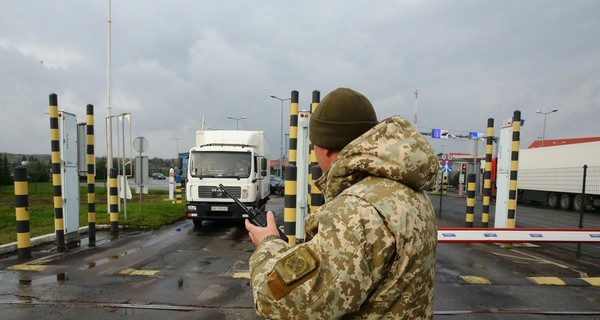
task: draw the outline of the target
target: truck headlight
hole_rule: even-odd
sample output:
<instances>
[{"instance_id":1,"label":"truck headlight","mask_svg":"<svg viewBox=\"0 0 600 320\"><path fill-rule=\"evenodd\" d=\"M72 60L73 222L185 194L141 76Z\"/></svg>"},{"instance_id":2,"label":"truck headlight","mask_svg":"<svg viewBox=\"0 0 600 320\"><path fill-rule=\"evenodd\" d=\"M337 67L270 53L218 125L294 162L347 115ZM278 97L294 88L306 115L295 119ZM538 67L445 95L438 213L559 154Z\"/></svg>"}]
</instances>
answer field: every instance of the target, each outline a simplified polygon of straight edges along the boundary
<instances>
[{"instance_id":1,"label":"truck headlight","mask_svg":"<svg viewBox=\"0 0 600 320\"><path fill-rule=\"evenodd\" d=\"M248 188L242 188L241 193L241 198L248 198Z\"/></svg>"}]
</instances>

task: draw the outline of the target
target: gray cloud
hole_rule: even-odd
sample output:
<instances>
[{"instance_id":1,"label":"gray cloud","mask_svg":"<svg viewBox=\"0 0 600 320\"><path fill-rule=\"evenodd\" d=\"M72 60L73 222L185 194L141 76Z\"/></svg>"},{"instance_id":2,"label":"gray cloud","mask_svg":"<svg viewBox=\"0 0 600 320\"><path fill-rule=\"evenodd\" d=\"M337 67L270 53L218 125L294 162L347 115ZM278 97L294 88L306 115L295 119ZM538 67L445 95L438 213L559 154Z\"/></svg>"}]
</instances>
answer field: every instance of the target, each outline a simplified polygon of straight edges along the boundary
<instances>
[{"instance_id":1,"label":"gray cloud","mask_svg":"<svg viewBox=\"0 0 600 320\"><path fill-rule=\"evenodd\" d=\"M175 137L179 138L179 152L189 148L204 118L208 127L232 129L236 124L226 116L248 116L239 122L240 129L264 130L269 138L273 154L279 154L281 104L268 94L289 97L291 89L300 91L300 109L308 109L313 90L320 90L322 96L339 86L348 86L363 92L371 99L381 119L397 113L412 120L414 111L414 90L419 89L418 125L422 132L439 127L460 135L475 131L484 132L488 117L496 119L496 132L503 120L519 109L526 123L522 130L522 146L526 146L542 134L543 117L534 111L558 107L560 111L547 117L546 139L600 135L598 127L600 94L600 22L597 18L600 7L598 1L393 1L377 4L360 1L247 2L153 1L112 1L112 32L111 113L132 112L133 136L146 136L150 142L149 156L175 157ZM92 1L5 1L0 23L0 103L4 112L0 115L0 152L49 153L48 94L55 91L59 96L59 106L85 120L85 104L96 105L96 131L97 155L105 154L106 76L108 1ZM466 152L468 142L431 140L437 151ZM287 124L289 115L286 104L284 118Z\"/></svg>"}]
</instances>

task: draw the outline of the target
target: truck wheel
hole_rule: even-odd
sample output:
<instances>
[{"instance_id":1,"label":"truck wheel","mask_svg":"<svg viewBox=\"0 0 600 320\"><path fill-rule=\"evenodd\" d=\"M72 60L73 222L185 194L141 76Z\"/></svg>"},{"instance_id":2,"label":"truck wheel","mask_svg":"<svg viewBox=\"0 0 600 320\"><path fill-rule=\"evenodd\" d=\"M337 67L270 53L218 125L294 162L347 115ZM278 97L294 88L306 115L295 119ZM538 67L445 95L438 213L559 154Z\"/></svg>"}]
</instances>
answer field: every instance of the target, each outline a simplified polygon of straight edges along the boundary
<instances>
[{"instance_id":1,"label":"truck wheel","mask_svg":"<svg viewBox=\"0 0 600 320\"><path fill-rule=\"evenodd\" d=\"M547 206L554 209L555 208L557 208L559 204L559 196L555 193L550 193L547 198Z\"/></svg>"},{"instance_id":2,"label":"truck wheel","mask_svg":"<svg viewBox=\"0 0 600 320\"><path fill-rule=\"evenodd\" d=\"M573 209L576 211L580 211L583 205L582 202L583 204L582 196L580 195L576 195L573 200Z\"/></svg>"},{"instance_id":3,"label":"truck wheel","mask_svg":"<svg viewBox=\"0 0 600 320\"><path fill-rule=\"evenodd\" d=\"M581 209L586 210L587 206L591 204L591 201L592 199L586 196L587 197L583 197L583 196L579 194L575 196L573 202L573 207L575 211L581 211Z\"/></svg>"},{"instance_id":4,"label":"truck wheel","mask_svg":"<svg viewBox=\"0 0 600 320\"><path fill-rule=\"evenodd\" d=\"M194 226L199 227L203 226L202 225L202 221L204 220L198 219L193 219Z\"/></svg>"},{"instance_id":5,"label":"truck wheel","mask_svg":"<svg viewBox=\"0 0 600 320\"><path fill-rule=\"evenodd\" d=\"M564 210L567 210L571 209L572 203L572 199L570 195L568 194L562 194L560 198L560 208Z\"/></svg>"}]
</instances>

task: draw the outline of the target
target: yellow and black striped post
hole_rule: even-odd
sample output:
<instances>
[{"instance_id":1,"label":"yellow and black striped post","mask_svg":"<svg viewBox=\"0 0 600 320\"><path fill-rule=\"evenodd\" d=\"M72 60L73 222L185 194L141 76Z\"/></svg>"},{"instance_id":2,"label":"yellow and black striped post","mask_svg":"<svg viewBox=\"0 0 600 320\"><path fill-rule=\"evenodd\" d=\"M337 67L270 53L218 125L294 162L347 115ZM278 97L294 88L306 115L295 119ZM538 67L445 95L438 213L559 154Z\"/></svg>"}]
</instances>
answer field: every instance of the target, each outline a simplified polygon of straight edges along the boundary
<instances>
[{"instance_id":1,"label":"yellow and black striped post","mask_svg":"<svg viewBox=\"0 0 600 320\"><path fill-rule=\"evenodd\" d=\"M447 172L443 172L443 193L446 194L447 194L448 184L448 174Z\"/></svg>"},{"instance_id":2,"label":"yellow and black striped post","mask_svg":"<svg viewBox=\"0 0 600 320\"><path fill-rule=\"evenodd\" d=\"M467 192L466 213L466 227L473 227L474 215L475 196L476 182L476 174L468 174Z\"/></svg>"},{"instance_id":3,"label":"yellow and black striped post","mask_svg":"<svg viewBox=\"0 0 600 320\"><path fill-rule=\"evenodd\" d=\"M517 187L517 178L518 162L520 142L520 136L521 114L519 110L514 111L512 127L513 130L512 135L511 159L510 174L508 209L507 224L507 228L515 228L515 222Z\"/></svg>"},{"instance_id":4,"label":"yellow and black striped post","mask_svg":"<svg viewBox=\"0 0 600 320\"><path fill-rule=\"evenodd\" d=\"M314 186L314 179L312 175L312 166L318 163L314 149L314 145L312 143L309 137L308 146L309 155L308 158L308 169L307 167L308 177L307 181L308 183L308 199L307 197L308 212L314 212L312 206L312 194ZM312 94L312 100L310 110L310 114L314 113L318 105L319 97L319 92L315 89Z\"/></svg>"},{"instance_id":5,"label":"yellow and black striped post","mask_svg":"<svg viewBox=\"0 0 600 320\"><path fill-rule=\"evenodd\" d=\"M287 236L290 244L295 246L296 240L296 212L297 190L297 167L293 166L286 167L284 187L285 191L284 200L284 232Z\"/></svg>"},{"instance_id":6,"label":"yellow and black striped post","mask_svg":"<svg viewBox=\"0 0 600 320\"><path fill-rule=\"evenodd\" d=\"M176 177L176 184L175 193L176 203L178 204L182 203L182 188L181 177L182 176L178 175Z\"/></svg>"},{"instance_id":7,"label":"yellow and black striped post","mask_svg":"<svg viewBox=\"0 0 600 320\"><path fill-rule=\"evenodd\" d=\"M61 252L65 251L65 241L64 224L63 209L61 165L60 152L59 127L58 114L58 99L56 94L50 94L49 99L50 134L51 144L51 168L52 174L53 196L55 227L55 231L57 247L57 251Z\"/></svg>"},{"instance_id":8,"label":"yellow and black striped post","mask_svg":"<svg viewBox=\"0 0 600 320\"><path fill-rule=\"evenodd\" d=\"M324 203L324 197L320 189L318 189L314 184L313 187L310 198L311 198L311 205L310 209L311 209L310 213L315 213ZM323 172L319 165L317 164L318 165L313 165L311 168L311 173L312 177L315 181L317 180L322 176Z\"/></svg>"},{"instance_id":9,"label":"yellow and black striped post","mask_svg":"<svg viewBox=\"0 0 600 320\"><path fill-rule=\"evenodd\" d=\"M118 203L117 175L117 171L115 168L111 168L109 178L109 201L110 223L110 234L112 238L117 238L119 234Z\"/></svg>"},{"instance_id":10,"label":"yellow and black striped post","mask_svg":"<svg viewBox=\"0 0 600 320\"><path fill-rule=\"evenodd\" d=\"M486 154L484 176L483 202L482 213L482 227L487 228L489 223L489 213L491 193L491 170L493 146L494 120L493 118L489 118L487 123L486 140Z\"/></svg>"},{"instance_id":11,"label":"yellow and black striped post","mask_svg":"<svg viewBox=\"0 0 600 320\"><path fill-rule=\"evenodd\" d=\"M28 198L28 193L27 170L25 167L18 167L14 169L14 184L15 202L17 238L18 258L23 259L32 257L31 253L30 242L31 238L30 231L30 220Z\"/></svg>"},{"instance_id":12,"label":"yellow and black striped post","mask_svg":"<svg viewBox=\"0 0 600 320\"><path fill-rule=\"evenodd\" d=\"M290 117L289 140L289 148L288 155L289 165L296 166L297 156L297 145L298 125L299 95L298 91L295 90L291 92L290 105Z\"/></svg>"},{"instance_id":13,"label":"yellow and black striped post","mask_svg":"<svg viewBox=\"0 0 600 320\"><path fill-rule=\"evenodd\" d=\"M318 163L314 149L314 145L311 143L310 148L311 152L310 156L310 160L311 166L309 171L310 173L310 199L310 212L315 213L324 202L324 198L322 193L316 186L314 182L322 176L323 172ZM320 101L320 91L314 90L312 95L311 114L315 112L318 105Z\"/></svg>"},{"instance_id":14,"label":"yellow and black striped post","mask_svg":"<svg viewBox=\"0 0 600 320\"><path fill-rule=\"evenodd\" d=\"M95 204L96 200L95 195L95 172L94 131L94 108L92 104L88 104L86 107L86 143L87 147L86 152L87 174L87 187L88 217L88 232L89 246L95 246L96 238L96 219Z\"/></svg>"},{"instance_id":15,"label":"yellow and black striped post","mask_svg":"<svg viewBox=\"0 0 600 320\"><path fill-rule=\"evenodd\" d=\"M296 165L297 159L298 109L299 95L298 91L291 91L290 109L289 152L288 156L289 162L285 171L285 183L284 187L285 191L284 200L284 232L288 238L290 244L295 246L296 240L296 223L297 179L297 169Z\"/></svg>"}]
</instances>

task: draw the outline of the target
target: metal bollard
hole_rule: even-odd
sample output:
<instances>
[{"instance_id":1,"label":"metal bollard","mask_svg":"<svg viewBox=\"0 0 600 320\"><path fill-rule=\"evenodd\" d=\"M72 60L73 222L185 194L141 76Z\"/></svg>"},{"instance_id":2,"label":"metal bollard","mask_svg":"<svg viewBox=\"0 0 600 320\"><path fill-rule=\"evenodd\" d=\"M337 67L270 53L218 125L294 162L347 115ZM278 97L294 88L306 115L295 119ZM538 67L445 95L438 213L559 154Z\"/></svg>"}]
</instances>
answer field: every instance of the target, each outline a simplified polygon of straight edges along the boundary
<instances>
[{"instance_id":1,"label":"metal bollard","mask_svg":"<svg viewBox=\"0 0 600 320\"><path fill-rule=\"evenodd\" d=\"M321 177L323 173L318 163L314 149L314 146L311 141L309 151L310 149L310 166L309 173L310 177L309 194L309 207L311 213L315 213L324 202L324 198L322 193L315 184L315 181ZM317 90L313 90L312 95L311 114L314 113L320 102L320 92Z\"/></svg>"},{"instance_id":2,"label":"metal bollard","mask_svg":"<svg viewBox=\"0 0 600 320\"><path fill-rule=\"evenodd\" d=\"M516 199L517 191L517 178L518 162L520 142L520 134L521 114L519 110L514 111L513 120L513 130L511 154L510 182L509 187L508 213L507 220L507 228L515 228Z\"/></svg>"},{"instance_id":3,"label":"metal bollard","mask_svg":"<svg viewBox=\"0 0 600 320\"><path fill-rule=\"evenodd\" d=\"M111 168L109 178L109 200L108 198L110 217L110 234L113 239L118 237L119 233L118 210L118 200L117 177L117 171L115 168Z\"/></svg>"},{"instance_id":4,"label":"metal bollard","mask_svg":"<svg viewBox=\"0 0 600 320\"><path fill-rule=\"evenodd\" d=\"M55 229L57 251L61 252L65 251L65 241L64 224L63 209L62 186L61 161L60 156L59 126L58 117L58 100L56 94L50 94L49 99L50 132L51 144L51 166L52 170L53 194Z\"/></svg>"},{"instance_id":5,"label":"metal bollard","mask_svg":"<svg viewBox=\"0 0 600 320\"><path fill-rule=\"evenodd\" d=\"M89 246L95 246L96 238L96 224L95 201L96 203L95 194L95 167L94 144L94 105L88 104L86 108L86 142L87 148L86 152L87 174L87 187L88 217L88 232Z\"/></svg>"},{"instance_id":6,"label":"metal bollard","mask_svg":"<svg viewBox=\"0 0 600 320\"><path fill-rule=\"evenodd\" d=\"M18 167L14 169L14 184L15 202L17 238L18 258L22 259L31 258L31 249L30 242L31 238L30 231L30 220L28 198L28 193L27 170L25 167Z\"/></svg>"},{"instance_id":7,"label":"metal bollard","mask_svg":"<svg viewBox=\"0 0 600 320\"><path fill-rule=\"evenodd\" d=\"M296 244L296 223L297 179L297 169L296 165L297 159L297 147L298 125L298 111L299 93L295 90L291 92L290 109L289 151L288 158L288 163L286 167L284 187L285 191L284 198L284 232L288 238L289 244L294 245Z\"/></svg>"},{"instance_id":8,"label":"metal bollard","mask_svg":"<svg viewBox=\"0 0 600 320\"><path fill-rule=\"evenodd\" d=\"M491 193L491 168L493 145L494 118L489 118L487 123L486 140L486 158L484 174L483 204L482 211L482 227L487 228L489 221L489 212Z\"/></svg>"},{"instance_id":9,"label":"metal bollard","mask_svg":"<svg viewBox=\"0 0 600 320\"><path fill-rule=\"evenodd\" d=\"M466 227L473 228L474 214L475 197L476 181L476 174L468 174L467 194L466 217Z\"/></svg>"}]
</instances>

